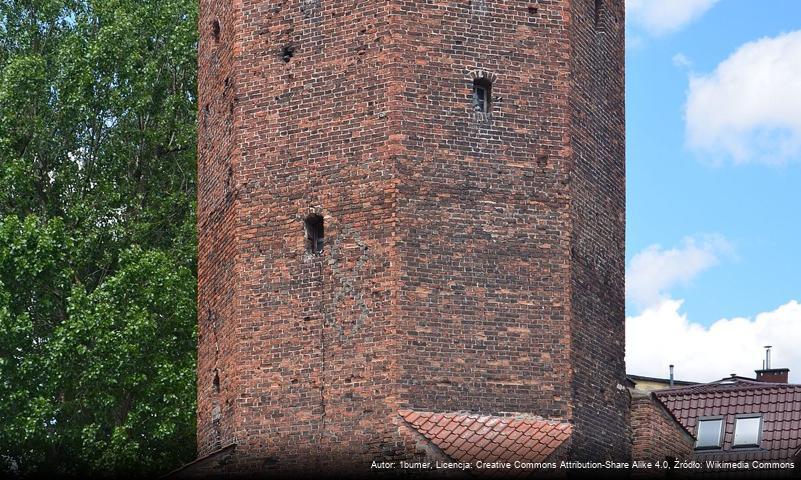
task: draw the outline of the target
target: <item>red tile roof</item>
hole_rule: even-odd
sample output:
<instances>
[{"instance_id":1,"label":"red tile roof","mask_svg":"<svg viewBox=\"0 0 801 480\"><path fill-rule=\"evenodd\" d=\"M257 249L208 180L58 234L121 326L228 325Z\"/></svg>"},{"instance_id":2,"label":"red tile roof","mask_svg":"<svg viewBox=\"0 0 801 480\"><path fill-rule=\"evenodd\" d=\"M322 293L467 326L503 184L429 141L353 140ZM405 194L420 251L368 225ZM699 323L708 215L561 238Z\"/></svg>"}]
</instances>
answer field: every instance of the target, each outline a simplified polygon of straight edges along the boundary
<instances>
[{"instance_id":1,"label":"red tile roof","mask_svg":"<svg viewBox=\"0 0 801 480\"><path fill-rule=\"evenodd\" d=\"M801 445L801 385L759 382L741 378L733 378L710 383L658 391L653 393L688 431L695 434L699 417L712 416L725 416L725 432L722 450L697 451L698 458L717 460L735 461L772 460L792 460ZM740 449L731 447L734 434L735 416L742 414L762 414L762 442L759 449Z\"/></svg>"},{"instance_id":2,"label":"red tile roof","mask_svg":"<svg viewBox=\"0 0 801 480\"><path fill-rule=\"evenodd\" d=\"M516 461L531 462L542 462L546 460L569 439L572 432L572 424L547 421L536 417L503 417L461 413L439 413L402 410L398 413L410 425L456 462L512 462Z\"/></svg>"}]
</instances>

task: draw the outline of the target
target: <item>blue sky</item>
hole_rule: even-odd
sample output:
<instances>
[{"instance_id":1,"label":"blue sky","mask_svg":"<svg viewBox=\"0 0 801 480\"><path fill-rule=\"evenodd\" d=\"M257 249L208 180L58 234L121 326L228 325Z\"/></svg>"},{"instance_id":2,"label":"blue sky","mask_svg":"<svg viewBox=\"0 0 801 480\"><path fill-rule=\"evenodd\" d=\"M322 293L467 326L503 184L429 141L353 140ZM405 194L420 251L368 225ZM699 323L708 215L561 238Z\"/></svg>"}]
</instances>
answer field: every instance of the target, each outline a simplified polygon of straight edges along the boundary
<instances>
[{"instance_id":1,"label":"blue sky","mask_svg":"<svg viewBox=\"0 0 801 480\"><path fill-rule=\"evenodd\" d=\"M632 373L664 376L669 362L677 365L677 375L696 380L712 380L734 372L750 376L760 365L762 344L775 345L774 365L791 367L791 378L801 382L801 354L789 350L801 350L801 285L798 278L801 271L801 19L801 2L794 0L766 0L757 4L742 0L627 0L627 274L628 370ZM662 348L653 349L655 340Z\"/></svg>"}]
</instances>

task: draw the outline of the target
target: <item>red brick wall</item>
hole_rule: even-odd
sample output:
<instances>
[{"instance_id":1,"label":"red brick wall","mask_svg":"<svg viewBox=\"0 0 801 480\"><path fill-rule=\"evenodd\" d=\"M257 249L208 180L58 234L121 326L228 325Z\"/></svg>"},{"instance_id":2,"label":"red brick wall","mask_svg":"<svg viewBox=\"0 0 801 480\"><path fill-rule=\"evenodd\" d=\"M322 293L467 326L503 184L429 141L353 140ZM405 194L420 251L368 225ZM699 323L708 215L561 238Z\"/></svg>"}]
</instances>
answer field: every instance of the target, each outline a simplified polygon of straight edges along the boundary
<instances>
[{"instance_id":1,"label":"red brick wall","mask_svg":"<svg viewBox=\"0 0 801 480\"><path fill-rule=\"evenodd\" d=\"M583 18L595 0L544 0L529 3L509 0L436 1L342 0L201 0L199 212L200 241L199 442L201 456L235 441L239 459L258 469L349 465L413 455L416 447L398 429L397 408L488 413L521 412L576 423L575 451L598 458L627 456L625 396L616 388L623 380L623 234L622 3L610 11L613 21L602 39ZM495 102L490 116L472 112L472 74L492 76ZM325 217L325 246L322 256L307 255L302 220L311 212ZM220 21L220 43L213 39L213 21ZM219 372L220 393L215 393L214 369Z\"/></svg>"},{"instance_id":2,"label":"red brick wall","mask_svg":"<svg viewBox=\"0 0 801 480\"><path fill-rule=\"evenodd\" d=\"M566 2L540 2L535 13L523 1L450 2L419 1L398 3L405 53L398 94L400 148L395 158L400 177L398 247L402 267L399 298L403 351L415 353L401 356L403 397L412 408L449 411L464 409L489 414L507 411L534 412L549 418L570 418L569 283L570 210L568 152L569 49ZM495 77L492 89L495 101L489 118L476 118L471 101L474 69Z\"/></svg>"},{"instance_id":3,"label":"red brick wall","mask_svg":"<svg viewBox=\"0 0 801 480\"><path fill-rule=\"evenodd\" d=\"M664 461L669 457L681 460L687 460L692 459L693 453L694 439L667 411L652 395L634 394L631 405L632 456L634 460L641 461L660 462ZM655 472L649 471L649 475Z\"/></svg>"},{"instance_id":4,"label":"red brick wall","mask_svg":"<svg viewBox=\"0 0 801 480\"><path fill-rule=\"evenodd\" d=\"M239 360L232 352L236 351L238 342L237 324L241 318L236 308L237 280L237 233L236 226L238 214L236 183L239 162L237 118L234 114L235 96L235 59L234 10L229 0L202 0L201 5L199 58L198 209L199 256L198 263L199 288L198 317L199 338L198 361L198 448L200 456L232 443L234 436L235 400L241 390L236 378ZM213 37L215 19L219 24L219 35L217 41ZM219 393L214 385L215 370L219 378Z\"/></svg>"},{"instance_id":5,"label":"red brick wall","mask_svg":"<svg viewBox=\"0 0 801 480\"><path fill-rule=\"evenodd\" d=\"M395 63L384 46L390 42L388 2L374 1L292 1L202 2L200 27L220 19L223 41L230 39L236 62L219 76L205 63L216 47L208 31L201 36L201 103L215 103L224 97L223 76L231 79L233 117L218 117L214 129L235 131L202 154L207 162L223 144L234 142L233 154L220 159L232 164L231 194L236 211L232 224L204 224L210 214L200 210L201 230L210 237L232 227L234 233L218 243L201 242L201 303L218 303L236 313L230 321L231 341L216 349L208 328L201 323L199 431L212 431L207 397L212 380L206 373L214 361L232 367L221 371L222 395L231 412L221 420L227 433L221 443L237 442L237 457L251 468L322 468L325 463L366 462L376 457L391 457L406 449L390 419L397 411L397 378L393 291L398 275L391 247L396 221L396 175L390 162L388 85L394 73L388 66ZM322 257L306 253L303 219L311 212L324 216L326 240ZM201 203L214 203L224 194L211 188L201 191ZM234 265L215 261L218 249L230 250ZM201 170L201 183L214 183L216 171ZM209 450L208 434L201 434L201 454Z\"/></svg>"},{"instance_id":6,"label":"red brick wall","mask_svg":"<svg viewBox=\"0 0 801 480\"><path fill-rule=\"evenodd\" d=\"M570 13L570 130L569 185L571 213L570 277L572 333L571 365L573 369L572 390L575 424L574 454L577 459L628 458L628 393L625 388L624 341L625 184L624 51L624 0L582 0L572 2Z\"/></svg>"}]
</instances>

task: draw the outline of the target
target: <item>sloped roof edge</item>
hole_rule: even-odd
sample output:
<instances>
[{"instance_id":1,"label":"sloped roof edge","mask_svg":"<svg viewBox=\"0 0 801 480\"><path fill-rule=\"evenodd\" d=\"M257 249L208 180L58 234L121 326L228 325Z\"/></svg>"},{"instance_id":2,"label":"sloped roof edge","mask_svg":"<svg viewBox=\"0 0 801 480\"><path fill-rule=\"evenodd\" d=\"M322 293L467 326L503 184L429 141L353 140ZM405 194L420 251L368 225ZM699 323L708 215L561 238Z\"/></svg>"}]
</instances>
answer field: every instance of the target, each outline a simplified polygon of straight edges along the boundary
<instances>
[{"instance_id":1,"label":"sloped roof edge","mask_svg":"<svg viewBox=\"0 0 801 480\"><path fill-rule=\"evenodd\" d=\"M398 413L403 420L449 457L458 462L512 462L517 460L527 462L543 462L571 439L573 426L567 422L551 421L538 417L526 415L510 416L495 416L456 412L440 413L410 410L399 410Z\"/></svg>"}]
</instances>

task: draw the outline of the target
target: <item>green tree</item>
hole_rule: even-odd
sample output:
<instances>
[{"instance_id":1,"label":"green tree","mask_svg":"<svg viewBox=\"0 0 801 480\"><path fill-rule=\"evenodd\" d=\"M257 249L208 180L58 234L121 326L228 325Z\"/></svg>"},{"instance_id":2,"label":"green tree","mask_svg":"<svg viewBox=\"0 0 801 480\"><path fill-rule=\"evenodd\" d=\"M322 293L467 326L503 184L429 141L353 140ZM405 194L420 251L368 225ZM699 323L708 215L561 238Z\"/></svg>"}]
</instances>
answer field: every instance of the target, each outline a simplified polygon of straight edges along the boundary
<instances>
[{"instance_id":1,"label":"green tree","mask_svg":"<svg viewBox=\"0 0 801 480\"><path fill-rule=\"evenodd\" d=\"M3 0L0 4L0 469L25 474L147 475L166 471L194 457L194 386L196 250L195 224L196 126L196 0Z\"/></svg>"}]
</instances>

